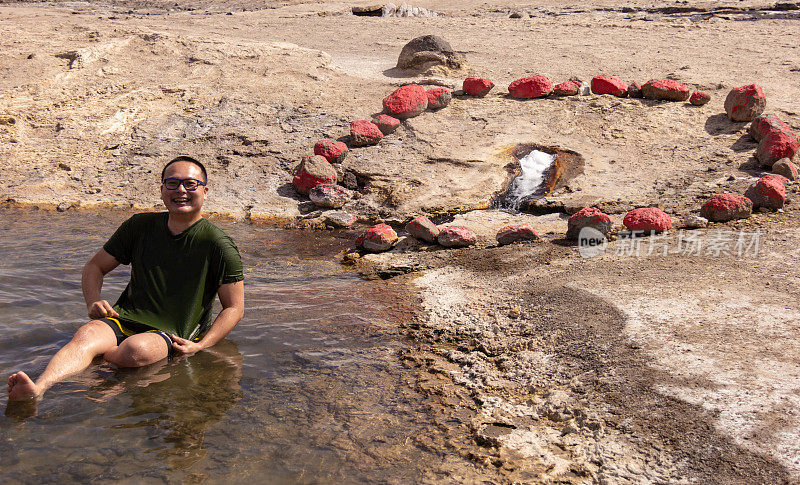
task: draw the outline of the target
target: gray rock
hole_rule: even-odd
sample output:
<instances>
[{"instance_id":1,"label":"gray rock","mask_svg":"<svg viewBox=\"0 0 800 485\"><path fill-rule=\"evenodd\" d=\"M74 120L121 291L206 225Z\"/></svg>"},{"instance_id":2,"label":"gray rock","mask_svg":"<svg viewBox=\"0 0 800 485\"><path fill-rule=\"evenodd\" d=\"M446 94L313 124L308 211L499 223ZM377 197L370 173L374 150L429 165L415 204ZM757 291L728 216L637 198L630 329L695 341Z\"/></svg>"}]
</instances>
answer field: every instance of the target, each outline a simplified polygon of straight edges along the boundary
<instances>
[{"instance_id":1,"label":"gray rock","mask_svg":"<svg viewBox=\"0 0 800 485\"><path fill-rule=\"evenodd\" d=\"M58 203L57 210L59 212L64 212L68 210L72 207L71 203L65 201L59 204Z\"/></svg>"},{"instance_id":2,"label":"gray rock","mask_svg":"<svg viewBox=\"0 0 800 485\"><path fill-rule=\"evenodd\" d=\"M336 228L349 228L353 226L356 221L356 216L344 211L334 211L325 214L325 222L330 225Z\"/></svg>"},{"instance_id":3,"label":"gray rock","mask_svg":"<svg viewBox=\"0 0 800 485\"><path fill-rule=\"evenodd\" d=\"M796 180L798 177L798 167L788 158L782 158L775 163L772 167L772 171L776 174L781 175L792 181Z\"/></svg>"},{"instance_id":4,"label":"gray rock","mask_svg":"<svg viewBox=\"0 0 800 485\"><path fill-rule=\"evenodd\" d=\"M693 229L702 228L708 227L709 220L705 218L694 214L690 214L685 216L683 222L685 227Z\"/></svg>"}]
</instances>

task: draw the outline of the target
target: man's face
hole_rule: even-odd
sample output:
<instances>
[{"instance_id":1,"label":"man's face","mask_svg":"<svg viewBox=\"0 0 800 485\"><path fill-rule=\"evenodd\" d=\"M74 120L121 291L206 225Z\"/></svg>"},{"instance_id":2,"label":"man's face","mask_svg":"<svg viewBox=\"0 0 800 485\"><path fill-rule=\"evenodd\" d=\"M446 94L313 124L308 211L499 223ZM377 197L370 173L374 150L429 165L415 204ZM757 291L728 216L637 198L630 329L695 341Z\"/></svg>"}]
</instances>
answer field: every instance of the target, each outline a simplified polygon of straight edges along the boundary
<instances>
[{"instance_id":1,"label":"man's face","mask_svg":"<svg viewBox=\"0 0 800 485\"><path fill-rule=\"evenodd\" d=\"M161 189L161 197L164 204L169 212L177 214L186 214L199 213L205 200L209 189L205 186L198 186L194 191L187 191L182 183L175 189L171 190L166 188L162 182ZM190 162L181 161L174 163L167 168L163 179L173 178L182 180L192 178L203 182L203 176L200 167Z\"/></svg>"}]
</instances>

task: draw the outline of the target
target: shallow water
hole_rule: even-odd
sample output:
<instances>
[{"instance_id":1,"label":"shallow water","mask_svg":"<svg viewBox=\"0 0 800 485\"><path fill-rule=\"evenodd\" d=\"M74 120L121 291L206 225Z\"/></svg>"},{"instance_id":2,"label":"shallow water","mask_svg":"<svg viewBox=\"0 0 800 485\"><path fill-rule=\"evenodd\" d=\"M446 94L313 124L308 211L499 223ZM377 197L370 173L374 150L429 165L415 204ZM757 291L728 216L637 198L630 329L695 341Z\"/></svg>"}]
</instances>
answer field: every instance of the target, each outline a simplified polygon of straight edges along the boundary
<instances>
[{"instance_id":1,"label":"shallow water","mask_svg":"<svg viewBox=\"0 0 800 485\"><path fill-rule=\"evenodd\" d=\"M403 482L418 480L441 458L414 445L414 437L432 424L418 398L404 382L407 376L396 355L404 344L387 312L390 305L396 315L398 297L385 282L367 282L341 268L332 256L350 243L347 239L230 223L219 223L238 243L245 265L247 314L228 338L210 351L137 370L116 370L101 362L49 390L33 418L0 417L0 482L215 482L249 479L272 483ZM21 369L37 377L55 352L87 318L80 290L80 268L99 247L128 214L58 213L3 208L0 212L0 373L4 376ZM127 267L121 266L106 277L102 296L113 302L128 280Z\"/></svg>"}]
</instances>

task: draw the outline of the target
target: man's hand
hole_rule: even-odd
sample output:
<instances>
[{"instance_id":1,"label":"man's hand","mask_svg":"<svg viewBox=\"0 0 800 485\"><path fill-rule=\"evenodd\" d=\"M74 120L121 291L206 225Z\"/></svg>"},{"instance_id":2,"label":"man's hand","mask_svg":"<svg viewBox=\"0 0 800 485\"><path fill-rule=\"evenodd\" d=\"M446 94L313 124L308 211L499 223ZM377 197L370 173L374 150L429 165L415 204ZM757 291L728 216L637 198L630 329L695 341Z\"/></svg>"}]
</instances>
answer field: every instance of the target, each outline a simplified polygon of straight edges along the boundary
<instances>
[{"instance_id":1,"label":"man's hand","mask_svg":"<svg viewBox=\"0 0 800 485\"><path fill-rule=\"evenodd\" d=\"M190 340L184 339L175 335L171 334L170 336L173 341L173 348L177 351L182 354L192 354L197 352L203 349L204 347L198 343Z\"/></svg>"},{"instance_id":2,"label":"man's hand","mask_svg":"<svg viewBox=\"0 0 800 485\"><path fill-rule=\"evenodd\" d=\"M97 319L105 317L119 317L119 315L113 308L106 300L99 300L91 304L88 308L88 314L90 318Z\"/></svg>"}]
</instances>

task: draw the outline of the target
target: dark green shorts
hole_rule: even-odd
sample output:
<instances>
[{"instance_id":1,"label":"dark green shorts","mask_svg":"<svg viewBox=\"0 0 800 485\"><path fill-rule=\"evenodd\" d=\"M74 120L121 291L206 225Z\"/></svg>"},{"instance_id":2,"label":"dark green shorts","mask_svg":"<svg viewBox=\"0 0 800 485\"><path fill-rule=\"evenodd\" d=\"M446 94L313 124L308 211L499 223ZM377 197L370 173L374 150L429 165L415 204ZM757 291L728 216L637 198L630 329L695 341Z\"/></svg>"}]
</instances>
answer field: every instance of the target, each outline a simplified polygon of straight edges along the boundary
<instances>
[{"instance_id":1,"label":"dark green shorts","mask_svg":"<svg viewBox=\"0 0 800 485\"><path fill-rule=\"evenodd\" d=\"M172 357L175 352L173 345L173 341L169 335L162 331L136 322L125 321L125 324L121 323L119 319L111 317L107 317L99 319L110 326L114 331L117 338L117 345L120 345L127 337L142 333L151 332L155 333L164 339L168 348L168 357Z\"/></svg>"}]
</instances>

